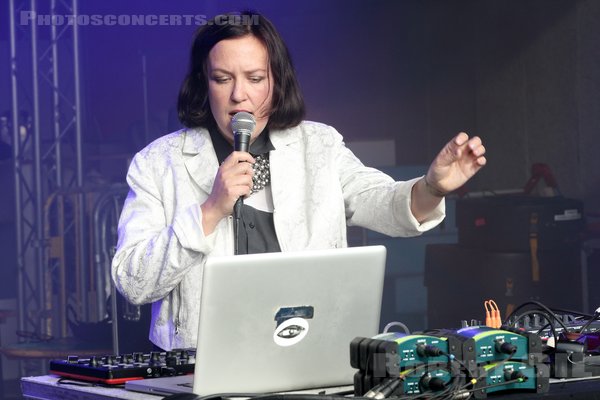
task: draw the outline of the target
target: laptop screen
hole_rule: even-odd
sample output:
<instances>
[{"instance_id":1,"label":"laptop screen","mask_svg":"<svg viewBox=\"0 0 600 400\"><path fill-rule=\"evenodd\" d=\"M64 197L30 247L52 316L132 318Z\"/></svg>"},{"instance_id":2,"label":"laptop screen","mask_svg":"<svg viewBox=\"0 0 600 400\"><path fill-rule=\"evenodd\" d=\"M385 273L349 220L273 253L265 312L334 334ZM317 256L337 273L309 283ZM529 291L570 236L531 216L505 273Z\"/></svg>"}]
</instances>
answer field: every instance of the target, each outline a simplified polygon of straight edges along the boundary
<instances>
[{"instance_id":1,"label":"laptop screen","mask_svg":"<svg viewBox=\"0 0 600 400\"><path fill-rule=\"evenodd\" d=\"M352 384L355 371L350 367L349 344L356 336L373 337L378 331L385 267L386 249L382 245L339 249L282 253L275 253L208 258L204 271L194 377L183 376L131 381L126 383L126 389L162 395L192 391L200 395L223 393L261 393L331 387Z\"/></svg>"},{"instance_id":2,"label":"laptop screen","mask_svg":"<svg viewBox=\"0 0 600 400\"><path fill-rule=\"evenodd\" d=\"M227 392L267 392L351 384L354 371L349 364L349 344L356 336L371 337L378 331L385 266L386 249L382 245L350 248L281 253L270 253L209 258L204 269L194 383L194 394L209 394Z\"/></svg>"}]
</instances>

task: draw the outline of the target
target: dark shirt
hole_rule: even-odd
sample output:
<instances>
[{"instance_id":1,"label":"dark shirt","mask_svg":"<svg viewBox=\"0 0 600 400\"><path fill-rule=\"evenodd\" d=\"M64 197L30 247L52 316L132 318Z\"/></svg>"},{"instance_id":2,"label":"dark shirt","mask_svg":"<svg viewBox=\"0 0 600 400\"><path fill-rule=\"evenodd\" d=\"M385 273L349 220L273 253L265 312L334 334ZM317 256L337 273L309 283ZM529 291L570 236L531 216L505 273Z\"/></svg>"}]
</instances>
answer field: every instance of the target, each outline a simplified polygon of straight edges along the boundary
<instances>
[{"instance_id":1,"label":"dark shirt","mask_svg":"<svg viewBox=\"0 0 600 400\"><path fill-rule=\"evenodd\" d=\"M274 226L273 217L273 213L259 210L245 204L243 204L238 233L238 254L251 254L256 253L279 252L281 251L277 238ZM220 165L232 152L232 146L219 132L217 128L209 129L210 135ZM274 147L269 138L269 133L267 128L250 144L249 153L254 156L264 154L268 154Z\"/></svg>"}]
</instances>

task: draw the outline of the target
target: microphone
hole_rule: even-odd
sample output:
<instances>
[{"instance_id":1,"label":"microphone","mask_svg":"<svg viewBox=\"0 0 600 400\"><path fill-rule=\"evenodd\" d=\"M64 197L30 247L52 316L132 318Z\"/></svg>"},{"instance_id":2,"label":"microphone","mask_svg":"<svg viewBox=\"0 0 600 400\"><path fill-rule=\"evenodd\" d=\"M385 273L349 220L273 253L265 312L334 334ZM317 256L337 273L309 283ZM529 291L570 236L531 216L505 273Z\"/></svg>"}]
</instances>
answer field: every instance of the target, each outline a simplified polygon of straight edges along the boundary
<instances>
[{"instance_id":1,"label":"microphone","mask_svg":"<svg viewBox=\"0 0 600 400\"><path fill-rule=\"evenodd\" d=\"M247 112L238 112L232 117L231 126L234 137L234 151L241 151L248 152L251 134L255 128L256 122L253 115ZM235 236L234 241L234 251L237 256L238 252L239 232L239 222L241 215L241 210L243 203L243 197L239 197L235 203L233 211L235 223L235 227L234 232Z\"/></svg>"},{"instance_id":2,"label":"microphone","mask_svg":"<svg viewBox=\"0 0 600 400\"><path fill-rule=\"evenodd\" d=\"M256 126L256 122L253 115L247 112L237 112L233 117L231 123L231 127L233 132L234 138L234 150L247 152L248 151L251 134Z\"/></svg>"}]
</instances>

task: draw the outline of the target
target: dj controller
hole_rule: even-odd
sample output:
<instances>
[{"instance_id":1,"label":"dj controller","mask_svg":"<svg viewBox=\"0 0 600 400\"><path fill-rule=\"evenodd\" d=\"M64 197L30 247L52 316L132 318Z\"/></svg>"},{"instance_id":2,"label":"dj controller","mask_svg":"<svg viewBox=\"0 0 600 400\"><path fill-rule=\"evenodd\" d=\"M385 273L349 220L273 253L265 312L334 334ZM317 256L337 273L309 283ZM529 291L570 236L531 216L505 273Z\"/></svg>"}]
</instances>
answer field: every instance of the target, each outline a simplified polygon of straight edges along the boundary
<instances>
[{"instance_id":1,"label":"dj controller","mask_svg":"<svg viewBox=\"0 0 600 400\"><path fill-rule=\"evenodd\" d=\"M76 356L70 356L65 360L51 360L49 368L51 373L67 378L81 380L109 385L117 385L133 380L190 374L194 373L195 361L195 350L174 350L165 352L137 353L118 355L92 356L88 358L80 358Z\"/></svg>"}]
</instances>

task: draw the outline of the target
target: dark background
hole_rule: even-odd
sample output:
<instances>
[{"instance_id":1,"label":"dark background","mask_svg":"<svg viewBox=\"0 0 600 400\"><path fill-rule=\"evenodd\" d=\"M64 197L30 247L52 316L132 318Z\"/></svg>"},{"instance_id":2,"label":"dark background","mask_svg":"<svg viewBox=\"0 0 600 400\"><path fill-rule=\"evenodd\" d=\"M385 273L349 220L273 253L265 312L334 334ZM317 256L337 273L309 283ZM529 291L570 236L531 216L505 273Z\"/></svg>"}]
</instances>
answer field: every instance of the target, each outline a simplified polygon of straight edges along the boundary
<instances>
[{"instance_id":1,"label":"dark background","mask_svg":"<svg viewBox=\"0 0 600 400\"><path fill-rule=\"evenodd\" d=\"M374 142L386 152L392 142L395 163L371 153L367 163L406 178L403 174L421 174L442 146L460 130L483 137L487 150L488 165L468 184L468 191L519 189L528 181L533 163L546 163L554 174L563 195L583 201L585 211L600 213L600 0L357 0L249 1L227 0L79 0L79 14L152 15L212 15L251 8L264 14L274 22L290 48L308 108L307 118L336 126L353 150L356 143ZM197 26L83 26L79 29L85 185L124 183L128 160L151 140L179 128L175 115L176 98L187 67L192 34ZM443 243L456 243L453 211L445 223L421 238L395 240L359 233L358 238L388 246L388 264L382 321L401 320L413 328L424 327L427 318L440 324L456 325L460 319L480 318L481 301L472 297L479 294L502 300L505 274L529 277L527 253L499 258L467 255L450 261ZM17 275L13 163L6 146L0 143L0 308L16 309ZM550 297L559 304L578 306L583 286L578 253L566 260L555 255L567 254L570 249L558 249L550 257L550 277L561 276L545 283ZM11 111L11 90L8 1L0 1L0 117ZM17 26L19 109L32 113L32 68L28 26ZM51 89L40 77L40 133L46 149L52 138ZM73 93L73 72L69 31L60 44L62 90ZM600 260L598 251L589 257L588 287L593 310L599 301L595 283L599 280ZM17 342L15 316L0 327L3 345ZM74 280L80 268L70 255L64 268L68 279ZM16 378L18 367L4 359L4 379ZM39 27L40 52L49 46L48 27ZM139 346L148 326L138 326L131 344ZM14 0L21 10L30 10L29 0ZM48 1L38 0L39 13L48 13ZM439 276L425 273L426 258ZM147 90L148 120L144 112L144 83ZM29 258L23 263L30 271L37 266ZM49 73L47 59L39 73ZM426 245L438 246L426 256ZM144 59L148 74L141 74ZM441 307L432 307L434 296ZM528 287L522 297L530 297Z\"/></svg>"},{"instance_id":2,"label":"dark background","mask_svg":"<svg viewBox=\"0 0 600 400\"><path fill-rule=\"evenodd\" d=\"M79 14L200 14L208 16L248 8L262 12L276 24L291 51L308 107L308 118L335 126L349 142L394 141L397 166L427 165L446 142L460 130L483 137L487 150L488 165L467 186L472 191L522 188L529 177L532 163L546 163L555 175L563 195L583 200L586 211L600 208L600 0L387 0L225 1L107 0L103 1L80 1ZM187 67L192 33L196 26L86 26L80 28L85 179L123 183L129 158L151 140L178 128L175 113L176 96ZM0 170L0 225L1 231L0 298L16 297L13 227L14 215L11 161L3 161ZM10 110L10 68L7 2L3 2L0 23L0 114ZM31 55L27 51L20 53L21 93L30 93ZM146 58L149 128L145 131L142 60ZM48 107L41 110L41 135L51 136L51 115ZM49 104L50 90L41 85L42 104ZM73 82L65 78L62 84L67 90ZM41 32L41 40L48 42L47 33Z\"/></svg>"},{"instance_id":3,"label":"dark background","mask_svg":"<svg viewBox=\"0 0 600 400\"><path fill-rule=\"evenodd\" d=\"M473 190L523 187L533 162L547 163L555 174L564 195L584 199L588 208L597 208L600 200L598 142L600 94L600 2L592 0L550 0L360 1L356 0L287 2L277 1L127 1L110 0L101 2L80 1L80 14L200 14L211 16L220 12L250 8L264 13L276 24L290 48L308 106L308 118L334 125L348 141L395 140L397 165L428 164L442 145L459 130L482 136L487 146L489 164L469 186ZM179 86L187 67L189 48L195 26L89 26L81 28L81 61L86 159L91 170L95 154L133 153L145 143L177 127L173 114ZM0 75L0 112L10 108L7 13L3 12ZM142 54L146 57L150 130L144 133ZM122 180L126 167L110 161L103 172L111 180ZM26 68L21 73L30 77Z\"/></svg>"}]
</instances>

